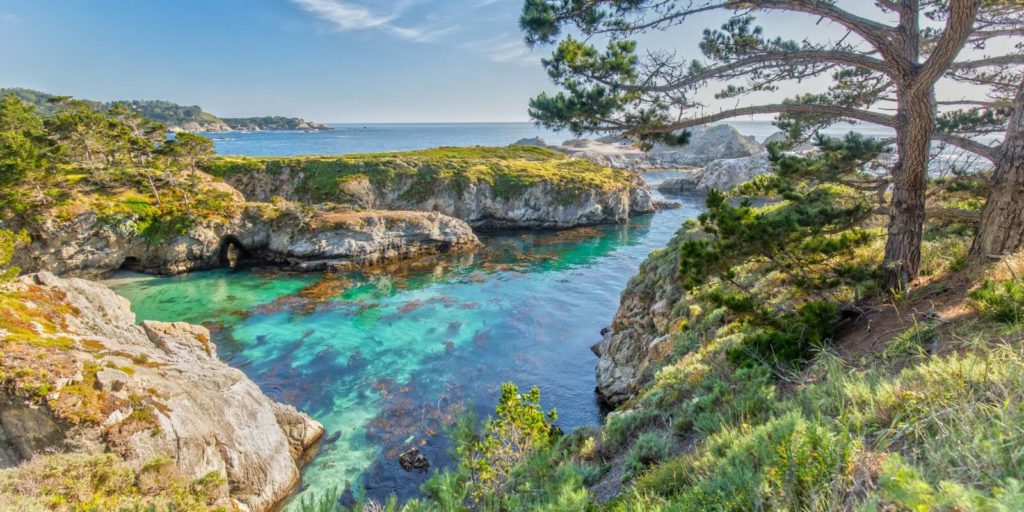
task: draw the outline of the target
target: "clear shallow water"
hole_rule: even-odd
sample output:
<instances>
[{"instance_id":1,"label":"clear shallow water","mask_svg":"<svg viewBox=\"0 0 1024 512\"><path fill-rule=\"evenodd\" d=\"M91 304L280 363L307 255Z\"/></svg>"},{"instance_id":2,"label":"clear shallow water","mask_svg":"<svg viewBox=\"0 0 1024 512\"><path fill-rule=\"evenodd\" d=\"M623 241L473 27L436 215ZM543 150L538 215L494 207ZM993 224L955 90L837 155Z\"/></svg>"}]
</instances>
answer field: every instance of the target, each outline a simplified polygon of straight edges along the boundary
<instances>
[{"instance_id":1,"label":"clear shallow water","mask_svg":"<svg viewBox=\"0 0 1024 512\"><path fill-rule=\"evenodd\" d=\"M685 207L633 219L629 224L555 232L516 233L482 237L485 248L477 252L361 272L330 274L295 274L256 269L203 272L169 278L122 276L109 282L116 291L130 299L139 319L194 322L210 326L221 359L244 371L271 397L296 406L326 425L326 436L320 451L304 473L305 492L350 486L376 498L415 496L428 473L406 473L398 466L397 455L411 446L421 447L435 468L450 463L443 429L461 407L473 407L481 417L492 411L502 382L541 387L544 406L558 408L560 426L566 430L599 422L601 411L593 393L595 359L590 349L614 315L621 291L650 251L663 247L684 221L698 214L699 197L679 197ZM662 172L646 175L654 183L675 173Z\"/></svg>"}]
</instances>

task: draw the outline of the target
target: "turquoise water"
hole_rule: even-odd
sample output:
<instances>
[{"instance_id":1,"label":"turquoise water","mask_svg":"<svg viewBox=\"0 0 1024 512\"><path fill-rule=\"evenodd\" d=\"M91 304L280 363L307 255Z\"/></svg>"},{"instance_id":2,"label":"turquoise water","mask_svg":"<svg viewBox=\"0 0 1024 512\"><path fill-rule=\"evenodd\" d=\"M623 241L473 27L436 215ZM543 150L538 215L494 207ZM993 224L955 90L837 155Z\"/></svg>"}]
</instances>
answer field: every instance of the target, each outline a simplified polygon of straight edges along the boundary
<instances>
[{"instance_id":1,"label":"turquoise water","mask_svg":"<svg viewBox=\"0 0 1024 512\"><path fill-rule=\"evenodd\" d=\"M247 373L268 395L304 410L326 426L325 442L303 476L306 492L335 487L361 489L374 498L413 497L430 473L406 473L398 466L397 454L413 445L422 448L435 468L450 463L443 429L462 407L473 407L482 416L493 410L501 382L541 387L544 405L559 409L559 426L566 430L599 422L601 411L593 393L595 359L590 349L614 315L622 288L650 252L664 246L684 220L698 214L699 198L682 196L683 207L633 219L629 224L555 232L516 233L483 237L484 248L476 252L367 271L332 274L296 274L257 269L211 271L170 278L123 276L110 282L116 291L130 299L139 319L194 322L210 326L220 358ZM650 173L647 179L657 181L674 173Z\"/></svg>"}]
</instances>

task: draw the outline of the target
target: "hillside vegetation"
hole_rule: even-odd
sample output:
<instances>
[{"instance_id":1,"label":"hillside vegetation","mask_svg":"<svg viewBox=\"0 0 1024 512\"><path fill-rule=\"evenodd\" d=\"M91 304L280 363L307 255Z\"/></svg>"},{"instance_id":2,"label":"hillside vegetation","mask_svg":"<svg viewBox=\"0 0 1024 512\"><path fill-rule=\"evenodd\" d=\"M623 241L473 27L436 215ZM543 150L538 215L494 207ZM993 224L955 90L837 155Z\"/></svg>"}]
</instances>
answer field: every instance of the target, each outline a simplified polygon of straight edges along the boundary
<instances>
[{"instance_id":1,"label":"hillside vegetation","mask_svg":"<svg viewBox=\"0 0 1024 512\"><path fill-rule=\"evenodd\" d=\"M378 191L401 190L399 200L418 202L447 190L460 196L469 185L486 184L497 198L510 199L543 182L552 185L555 199L559 204L570 204L586 191L610 191L633 185L637 178L633 173L610 169L588 161L569 158L563 154L546 148L527 146L504 147L480 147L442 148L396 153L358 154L335 157L318 156L290 158L219 157L206 162L202 168L210 174L231 182L264 173L273 181L286 173L300 177L295 188L295 199L317 202L329 201L343 203L352 201L352 191L346 184L364 180Z\"/></svg>"},{"instance_id":2,"label":"hillside vegetation","mask_svg":"<svg viewBox=\"0 0 1024 512\"><path fill-rule=\"evenodd\" d=\"M109 110L118 105L123 105L150 121L162 124L172 131L224 131L231 130L248 131L271 130L328 130L327 126L292 117L270 116L239 118L222 118L205 111L199 106L185 106L162 100L119 100L108 102L81 100L92 108L99 110ZM0 96L11 94L36 107L39 114L45 117L53 117L60 109L59 105L64 97L30 89L18 88L0 89Z\"/></svg>"},{"instance_id":3,"label":"hillside vegetation","mask_svg":"<svg viewBox=\"0 0 1024 512\"><path fill-rule=\"evenodd\" d=\"M890 296L877 286L885 227L870 195L848 185L883 146L852 135L843 141L822 140L815 156L790 155L773 148L774 173L746 185L732 197L712 192L705 215L683 228L667 247L652 254L622 296L665 305L662 331L671 343L652 352L641 387L598 428L585 428L565 435L537 423L549 424L536 391L521 396L513 387L504 391L494 418L479 428L471 417L454 426L458 467L438 472L424 487L424 499L381 507L391 510L609 510L621 511L786 510L1017 510L1024 507L1024 422L1024 280L1024 253L981 268L966 264L974 226L970 221L930 219L923 246L922 278L912 292ZM969 180L939 183L928 207L979 208L986 191ZM330 495L321 502L299 503L293 510L336 510Z\"/></svg>"}]
</instances>

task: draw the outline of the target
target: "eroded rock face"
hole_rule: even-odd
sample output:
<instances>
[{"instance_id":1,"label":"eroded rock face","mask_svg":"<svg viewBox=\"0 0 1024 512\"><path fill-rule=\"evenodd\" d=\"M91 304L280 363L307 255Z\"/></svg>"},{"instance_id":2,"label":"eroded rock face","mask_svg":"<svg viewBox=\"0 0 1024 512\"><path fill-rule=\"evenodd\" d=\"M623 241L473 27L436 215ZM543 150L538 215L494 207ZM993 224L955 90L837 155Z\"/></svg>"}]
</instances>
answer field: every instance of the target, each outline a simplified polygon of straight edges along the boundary
<instances>
[{"instance_id":1,"label":"eroded rock face","mask_svg":"<svg viewBox=\"0 0 1024 512\"><path fill-rule=\"evenodd\" d=\"M655 206L649 191L640 181L631 187L611 190L586 190L571 201L562 202L555 199L556 194L551 184L541 183L512 198L497 197L486 182L480 182L468 185L461 195L450 192L442 192L421 201L403 200L399 191L389 191L379 200L384 204L398 208L435 211L464 220L475 228L486 229L549 228L566 228L599 224L624 222L633 214L654 212Z\"/></svg>"},{"instance_id":2,"label":"eroded rock face","mask_svg":"<svg viewBox=\"0 0 1024 512\"><path fill-rule=\"evenodd\" d=\"M33 231L31 245L16 252L14 262L27 272L46 270L62 275L97 275L120 268L160 274L176 274L196 270L227 266L242 255L235 251L242 251L251 256L301 269L340 268L378 263L392 259L472 248L480 243L466 222L436 213L392 211L372 211L356 212L339 210L287 209L270 205L248 205L227 220L206 222L192 227L185 234L156 242L138 233L137 226L130 219L111 224L100 219L92 212L83 213L67 223L59 224L52 220Z\"/></svg>"},{"instance_id":3,"label":"eroded rock face","mask_svg":"<svg viewBox=\"0 0 1024 512\"><path fill-rule=\"evenodd\" d=\"M765 149L754 137L743 135L730 125L712 125L691 130L691 139L687 144L679 146L656 145L647 153L625 142L607 138L595 140L581 139L566 142L560 147L556 148L574 157L583 158L614 168L639 170L652 169L670 169L700 167L718 160L750 157L764 153Z\"/></svg>"},{"instance_id":4,"label":"eroded rock face","mask_svg":"<svg viewBox=\"0 0 1024 512\"><path fill-rule=\"evenodd\" d=\"M92 382L106 406L96 410L98 428L79 433L130 462L141 464L160 456L171 458L180 474L195 480L216 471L228 480L228 504L249 511L268 511L289 494L299 479L298 459L320 439L324 428L301 412L267 398L246 375L218 360L207 329L184 323L144 322L137 326L128 301L98 283L77 279L61 279L47 272L22 277L16 285L20 293L59 298L68 311L56 336L71 340L71 347L64 351L48 351L55 372L64 367L72 368L67 377L56 378L54 388L47 398L57 415L73 401L61 401L69 386ZM51 434L50 423L12 410L0 423L3 439L23 459L38 453L34 448L40 436L29 436L18 425L44 425ZM78 375L70 374L77 363Z\"/></svg>"},{"instance_id":5,"label":"eroded rock face","mask_svg":"<svg viewBox=\"0 0 1024 512\"><path fill-rule=\"evenodd\" d=\"M618 405L633 397L652 372L657 363L670 355L675 341L668 334L670 324L676 319L679 301L683 299L684 293L675 280L677 253L672 249L662 249L651 254L641 267L637 275L632 278L621 295L619 308L614 318L611 328L603 332L603 339L592 348L599 358L596 370L597 390L602 399L611 405ZM678 246L678 240L673 240L668 247L673 248Z\"/></svg>"},{"instance_id":6,"label":"eroded rock face","mask_svg":"<svg viewBox=\"0 0 1024 512\"><path fill-rule=\"evenodd\" d=\"M769 173L772 165L765 154L753 156L731 159L717 160L697 171L678 178L668 179L658 185L658 189L663 192L673 192L690 191L707 192L711 190L730 191L760 175Z\"/></svg>"},{"instance_id":7,"label":"eroded rock face","mask_svg":"<svg viewBox=\"0 0 1024 512\"><path fill-rule=\"evenodd\" d=\"M429 194L414 194L409 191L418 184L412 179L397 180L385 189L376 188L367 178L349 179L341 185L346 196L362 208L385 210L404 210L439 213L462 220L478 229L565 228L600 224L625 222L631 214L651 213L657 208L641 177L637 176L630 183L605 189L597 188L581 191L570 199L560 198L552 183L540 182L508 198L496 193L486 181L468 183L459 192L448 189L437 190ZM285 168L276 173L254 172L230 176L227 180L251 201L269 201L275 196L296 201L308 201L296 187L304 178L302 171Z\"/></svg>"}]
</instances>

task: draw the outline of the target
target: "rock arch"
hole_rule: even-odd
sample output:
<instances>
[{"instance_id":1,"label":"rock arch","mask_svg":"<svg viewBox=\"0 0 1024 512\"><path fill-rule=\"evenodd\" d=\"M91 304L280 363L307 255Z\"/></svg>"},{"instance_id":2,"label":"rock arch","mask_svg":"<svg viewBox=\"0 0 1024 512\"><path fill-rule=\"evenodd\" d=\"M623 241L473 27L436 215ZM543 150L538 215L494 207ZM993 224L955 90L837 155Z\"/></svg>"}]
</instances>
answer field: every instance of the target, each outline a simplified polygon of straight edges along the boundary
<instances>
[{"instance_id":1,"label":"rock arch","mask_svg":"<svg viewBox=\"0 0 1024 512\"><path fill-rule=\"evenodd\" d=\"M235 268L245 261L250 258L250 253L236 235L225 235L221 240L218 258L220 266Z\"/></svg>"}]
</instances>

